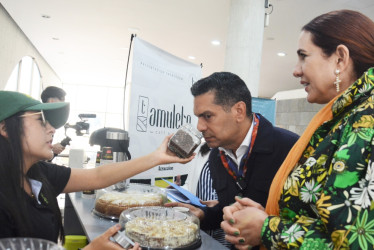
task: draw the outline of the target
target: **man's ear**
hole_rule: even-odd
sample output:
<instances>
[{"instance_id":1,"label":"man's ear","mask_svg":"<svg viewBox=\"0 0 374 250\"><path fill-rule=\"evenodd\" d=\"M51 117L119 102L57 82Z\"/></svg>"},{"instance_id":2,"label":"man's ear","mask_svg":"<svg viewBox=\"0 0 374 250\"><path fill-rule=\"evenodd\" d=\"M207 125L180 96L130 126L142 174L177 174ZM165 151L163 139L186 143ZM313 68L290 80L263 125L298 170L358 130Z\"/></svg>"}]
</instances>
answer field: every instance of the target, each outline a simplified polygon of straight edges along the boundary
<instances>
[{"instance_id":1,"label":"man's ear","mask_svg":"<svg viewBox=\"0 0 374 250\"><path fill-rule=\"evenodd\" d=\"M7 132L6 131L5 122L3 121L1 122L0 123L0 135L1 135L6 138L8 138Z\"/></svg>"},{"instance_id":2,"label":"man's ear","mask_svg":"<svg viewBox=\"0 0 374 250\"><path fill-rule=\"evenodd\" d=\"M246 117L247 116L246 113L246 104L242 101L237 102L233 107L236 115L236 117L237 121L243 121Z\"/></svg>"}]
</instances>

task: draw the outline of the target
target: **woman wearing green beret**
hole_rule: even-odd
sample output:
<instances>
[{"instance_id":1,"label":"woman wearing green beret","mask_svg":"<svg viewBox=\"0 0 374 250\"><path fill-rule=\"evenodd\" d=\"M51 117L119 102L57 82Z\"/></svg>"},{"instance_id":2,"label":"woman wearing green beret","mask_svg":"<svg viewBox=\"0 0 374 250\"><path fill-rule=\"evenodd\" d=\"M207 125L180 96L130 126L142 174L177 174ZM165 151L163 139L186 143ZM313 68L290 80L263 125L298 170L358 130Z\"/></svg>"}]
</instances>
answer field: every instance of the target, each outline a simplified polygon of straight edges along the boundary
<instances>
[{"instance_id":1,"label":"woman wearing green beret","mask_svg":"<svg viewBox=\"0 0 374 250\"><path fill-rule=\"evenodd\" d=\"M188 163L193 157L183 159L179 158L166 149L169 137L166 137L160 147L155 151L145 156L129 161L108 164L92 169L73 169L43 162L53 157L52 146L52 140L56 129L64 125L68 119L69 109L69 103L42 103L26 95L17 92L5 91L0 91L0 219L1 223L0 230L0 238L13 237L27 237L40 238L56 242L64 236L60 210L56 198L60 193L64 193L103 188L111 185L158 165L175 162L180 163ZM115 225L102 235L93 240L85 249L123 249L118 245L108 239L120 229ZM140 249L137 243L133 249Z\"/></svg>"}]
</instances>

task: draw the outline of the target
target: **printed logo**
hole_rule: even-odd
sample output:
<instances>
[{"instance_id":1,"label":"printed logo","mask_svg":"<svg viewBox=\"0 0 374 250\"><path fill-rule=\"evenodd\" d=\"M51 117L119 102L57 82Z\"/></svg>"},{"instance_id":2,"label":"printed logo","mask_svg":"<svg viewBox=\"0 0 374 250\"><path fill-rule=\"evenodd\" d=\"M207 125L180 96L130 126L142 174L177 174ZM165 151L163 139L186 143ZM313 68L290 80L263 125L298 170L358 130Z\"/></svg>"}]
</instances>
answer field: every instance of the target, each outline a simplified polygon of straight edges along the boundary
<instances>
[{"instance_id":1,"label":"printed logo","mask_svg":"<svg viewBox=\"0 0 374 250\"><path fill-rule=\"evenodd\" d=\"M191 115L187 114L186 113L183 105L178 109L174 103L170 110L165 110L153 107L149 107L149 97L139 96L138 103L136 130L140 132L147 132L149 128L148 127L158 128L162 128L177 129L181 126L186 123L191 123L192 118ZM149 131L153 133L157 131ZM156 132L160 134L160 131Z\"/></svg>"},{"instance_id":2,"label":"printed logo","mask_svg":"<svg viewBox=\"0 0 374 250\"><path fill-rule=\"evenodd\" d=\"M148 98L143 96L139 96L138 104L137 119L136 130L140 132L146 132L147 130L147 122L148 112L149 100Z\"/></svg>"}]
</instances>

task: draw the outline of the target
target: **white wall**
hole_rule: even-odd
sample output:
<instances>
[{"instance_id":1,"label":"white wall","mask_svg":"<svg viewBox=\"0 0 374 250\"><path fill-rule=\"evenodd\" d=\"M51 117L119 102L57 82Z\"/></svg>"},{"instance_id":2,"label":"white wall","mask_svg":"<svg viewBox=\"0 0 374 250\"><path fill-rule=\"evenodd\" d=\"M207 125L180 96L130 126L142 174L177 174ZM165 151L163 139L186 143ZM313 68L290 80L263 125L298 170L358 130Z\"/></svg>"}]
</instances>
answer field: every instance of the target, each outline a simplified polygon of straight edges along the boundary
<instances>
[{"instance_id":1,"label":"white wall","mask_svg":"<svg viewBox=\"0 0 374 250\"><path fill-rule=\"evenodd\" d=\"M36 49L18 26L6 11L2 5L0 4L0 77L0 90L4 89L9 77L17 63L25 56L30 56L34 58L39 68L44 86L52 85L61 86L61 81L57 75Z\"/></svg>"},{"instance_id":2,"label":"white wall","mask_svg":"<svg viewBox=\"0 0 374 250\"><path fill-rule=\"evenodd\" d=\"M324 104L314 104L310 103L304 98L294 98L292 99L285 99L276 101L276 126L281 127L301 135L304 131L308 125L311 120L318 111L324 107Z\"/></svg>"}]
</instances>

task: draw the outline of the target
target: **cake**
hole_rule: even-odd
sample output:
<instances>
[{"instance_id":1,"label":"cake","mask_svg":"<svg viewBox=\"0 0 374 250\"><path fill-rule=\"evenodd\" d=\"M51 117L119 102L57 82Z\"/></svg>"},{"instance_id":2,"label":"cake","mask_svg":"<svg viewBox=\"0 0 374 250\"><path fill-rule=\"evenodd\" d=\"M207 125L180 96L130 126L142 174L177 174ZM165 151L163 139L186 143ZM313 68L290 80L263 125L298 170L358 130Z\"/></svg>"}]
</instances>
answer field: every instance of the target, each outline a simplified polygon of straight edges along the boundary
<instances>
[{"instance_id":1,"label":"cake","mask_svg":"<svg viewBox=\"0 0 374 250\"><path fill-rule=\"evenodd\" d=\"M104 215L109 216L119 217L121 212L129 208L135 207L154 206L159 206L163 205L164 198L161 194L153 193L131 193L109 192L104 194L97 199L95 203L95 210L100 213Z\"/></svg>"},{"instance_id":2,"label":"cake","mask_svg":"<svg viewBox=\"0 0 374 250\"><path fill-rule=\"evenodd\" d=\"M127 236L133 240L134 242L138 242L141 246L145 246L153 248L164 248L162 247L174 248L183 246L188 245L196 241L199 235L199 231L198 225L188 220L162 220L144 217L137 217L132 220L127 222L125 226L125 231Z\"/></svg>"},{"instance_id":3,"label":"cake","mask_svg":"<svg viewBox=\"0 0 374 250\"><path fill-rule=\"evenodd\" d=\"M190 157L196 148L197 148L201 141L199 136L191 132L192 127L186 125L186 127L182 127L173 135L168 144L168 148L173 152L179 157L182 158L186 158Z\"/></svg>"}]
</instances>

